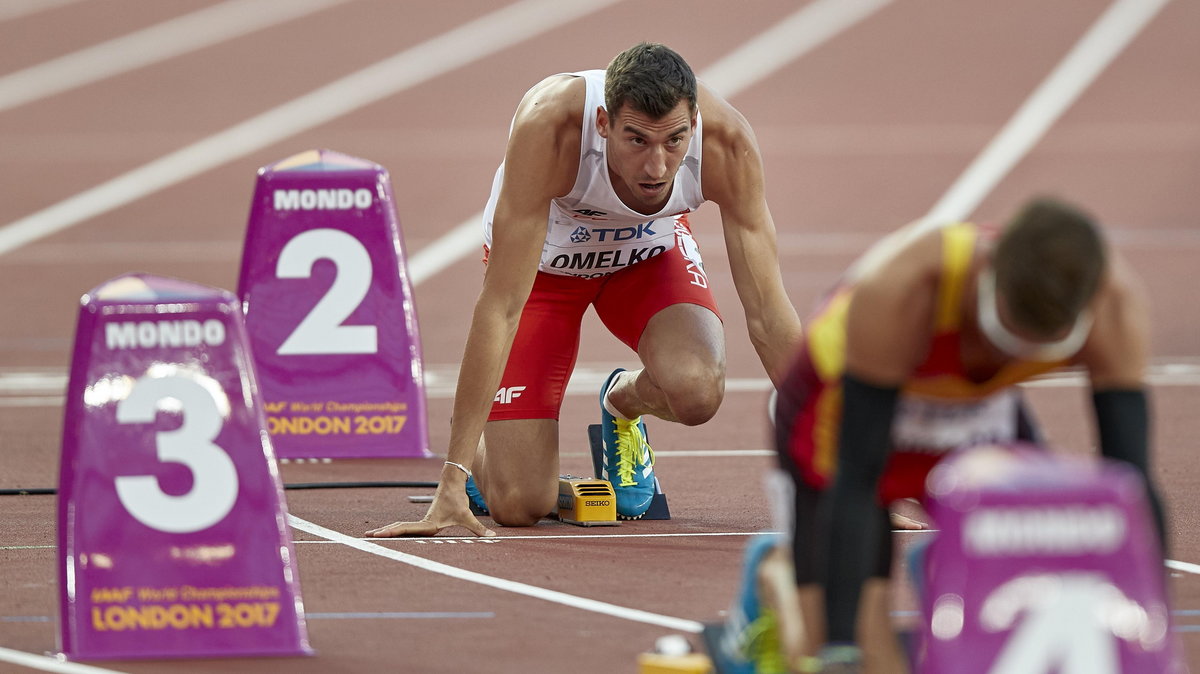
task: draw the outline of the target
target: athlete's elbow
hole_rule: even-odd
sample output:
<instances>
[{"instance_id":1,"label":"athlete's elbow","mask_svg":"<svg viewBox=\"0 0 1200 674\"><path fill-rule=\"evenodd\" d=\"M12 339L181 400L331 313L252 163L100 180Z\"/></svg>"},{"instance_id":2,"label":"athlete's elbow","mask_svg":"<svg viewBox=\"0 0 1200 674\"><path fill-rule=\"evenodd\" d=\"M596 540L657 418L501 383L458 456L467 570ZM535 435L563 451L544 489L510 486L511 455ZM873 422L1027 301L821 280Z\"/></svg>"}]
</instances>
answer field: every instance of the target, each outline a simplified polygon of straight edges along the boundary
<instances>
[{"instance_id":1,"label":"athlete's elbow","mask_svg":"<svg viewBox=\"0 0 1200 674\"><path fill-rule=\"evenodd\" d=\"M480 295L473 310L473 322L506 327L502 332L514 332L521 318L529 293L522 294L488 292L486 288Z\"/></svg>"},{"instance_id":2,"label":"athlete's elbow","mask_svg":"<svg viewBox=\"0 0 1200 674\"><path fill-rule=\"evenodd\" d=\"M778 343L781 337L787 335L793 331L793 326L788 323L794 323L795 329L799 329L799 322L792 313L793 320L789 322L784 320L783 316L774 317L765 311L747 311L746 317L748 335L753 346L760 354L765 349L769 349L772 345Z\"/></svg>"},{"instance_id":3,"label":"athlete's elbow","mask_svg":"<svg viewBox=\"0 0 1200 674\"><path fill-rule=\"evenodd\" d=\"M763 321L748 321L748 335L752 345L757 353L762 353L769 348L771 341L768 329Z\"/></svg>"}]
</instances>

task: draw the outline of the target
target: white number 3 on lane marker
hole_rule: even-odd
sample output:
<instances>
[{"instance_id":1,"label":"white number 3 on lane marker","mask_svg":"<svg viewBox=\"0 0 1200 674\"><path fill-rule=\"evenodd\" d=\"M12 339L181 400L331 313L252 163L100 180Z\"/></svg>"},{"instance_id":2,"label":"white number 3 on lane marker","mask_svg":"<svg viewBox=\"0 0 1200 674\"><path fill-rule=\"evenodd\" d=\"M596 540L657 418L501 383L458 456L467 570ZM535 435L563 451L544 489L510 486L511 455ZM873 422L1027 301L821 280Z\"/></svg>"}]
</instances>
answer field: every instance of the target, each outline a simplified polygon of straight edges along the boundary
<instances>
[{"instance_id":1,"label":"white number 3 on lane marker","mask_svg":"<svg viewBox=\"0 0 1200 674\"><path fill-rule=\"evenodd\" d=\"M181 463L192 472L193 486L186 494L176 496L164 493L154 475L121 476L114 480L120 502L135 519L153 529L170 533L188 533L200 531L218 523L231 511L238 496L238 475L231 457L213 442L221 430L223 416L218 403L209 390L193 379L183 376L173 375L164 377L144 376L137 381L129 396L117 405L117 422L124 424L141 424L154 422L161 400L176 399L181 406L183 423L177 430L157 432L155 438L157 456L160 461Z\"/></svg>"}]
</instances>

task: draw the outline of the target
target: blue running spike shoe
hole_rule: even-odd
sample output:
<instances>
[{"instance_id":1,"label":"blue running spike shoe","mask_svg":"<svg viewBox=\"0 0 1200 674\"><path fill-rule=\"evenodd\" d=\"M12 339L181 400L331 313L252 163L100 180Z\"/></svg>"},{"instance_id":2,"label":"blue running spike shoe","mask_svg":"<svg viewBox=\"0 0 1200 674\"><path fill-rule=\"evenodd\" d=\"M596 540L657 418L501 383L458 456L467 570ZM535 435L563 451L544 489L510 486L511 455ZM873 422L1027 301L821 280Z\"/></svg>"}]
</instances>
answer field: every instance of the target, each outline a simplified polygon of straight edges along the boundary
<instances>
[{"instance_id":1,"label":"blue running spike shoe","mask_svg":"<svg viewBox=\"0 0 1200 674\"><path fill-rule=\"evenodd\" d=\"M640 417L633 420L618 419L608 412L604 404L607 391L623 369L618 368L611 373L601 389L600 398L602 421L604 476L613 486L616 494L616 508L619 519L637 519L644 515L650 506L655 490L655 478L653 472L654 455L646 439L646 428Z\"/></svg>"},{"instance_id":2,"label":"blue running spike shoe","mask_svg":"<svg viewBox=\"0 0 1200 674\"><path fill-rule=\"evenodd\" d=\"M789 670L782 650L777 618L773 612L763 607L758 594L758 571L763 560L780 540L777 535L760 535L750 538L745 551L741 587L724 624L719 625L709 644L710 655L719 674L786 674Z\"/></svg>"},{"instance_id":3,"label":"blue running spike shoe","mask_svg":"<svg viewBox=\"0 0 1200 674\"><path fill-rule=\"evenodd\" d=\"M487 507L482 494L475 483L473 476L468 476L465 485L465 490L468 496L471 507L475 514L490 514Z\"/></svg>"}]
</instances>

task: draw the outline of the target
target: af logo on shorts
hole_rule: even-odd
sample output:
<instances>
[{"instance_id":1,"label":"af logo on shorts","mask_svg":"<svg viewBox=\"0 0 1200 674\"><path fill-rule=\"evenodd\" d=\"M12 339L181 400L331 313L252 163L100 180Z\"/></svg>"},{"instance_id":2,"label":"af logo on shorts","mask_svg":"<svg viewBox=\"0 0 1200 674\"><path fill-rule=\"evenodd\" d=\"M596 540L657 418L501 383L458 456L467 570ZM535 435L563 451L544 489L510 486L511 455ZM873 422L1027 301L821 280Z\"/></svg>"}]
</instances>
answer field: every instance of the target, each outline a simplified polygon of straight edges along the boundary
<instances>
[{"instance_id":1,"label":"af logo on shorts","mask_svg":"<svg viewBox=\"0 0 1200 674\"><path fill-rule=\"evenodd\" d=\"M570 236L570 241L574 243L584 243L590 241L592 237L590 232L585 226L580 226L574 230Z\"/></svg>"},{"instance_id":2,"label":"af logo on shorts","mask_svg":"<svg viewBox=\"0 0 1200 674\"><path fill-rule=\"evenodd\" d=\"M516 398L520 397L522 392L527 388L524 386L514 386L510 387L503 387L498 390L494 398L494 403L509 404Z\"/></svg>"}]
</instances>

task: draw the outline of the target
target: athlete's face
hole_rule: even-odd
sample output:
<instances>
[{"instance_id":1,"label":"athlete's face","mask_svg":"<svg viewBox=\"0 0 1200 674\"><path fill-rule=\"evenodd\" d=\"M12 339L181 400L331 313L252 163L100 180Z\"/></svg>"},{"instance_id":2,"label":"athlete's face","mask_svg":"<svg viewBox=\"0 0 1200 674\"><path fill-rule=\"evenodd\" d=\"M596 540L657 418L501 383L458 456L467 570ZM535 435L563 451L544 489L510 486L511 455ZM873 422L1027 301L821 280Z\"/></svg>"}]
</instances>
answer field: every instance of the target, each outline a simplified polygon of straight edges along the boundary
<instances>
[{"instance_id":1,"label":"athlete's face","mask_svg":"<svg viewBox=\"0 0 1200 674\"><path fill-rule=\"evenodd\" d=\"M668 200L676 174L686 154L697 121L684 100L662 118L653 118L629 105L625 105L611 118L602 107L597 118L598 131L607 141L608 172L617 196L629 207L640 212L651 213L658 211Z\"/></svg>"}]
</instances>

